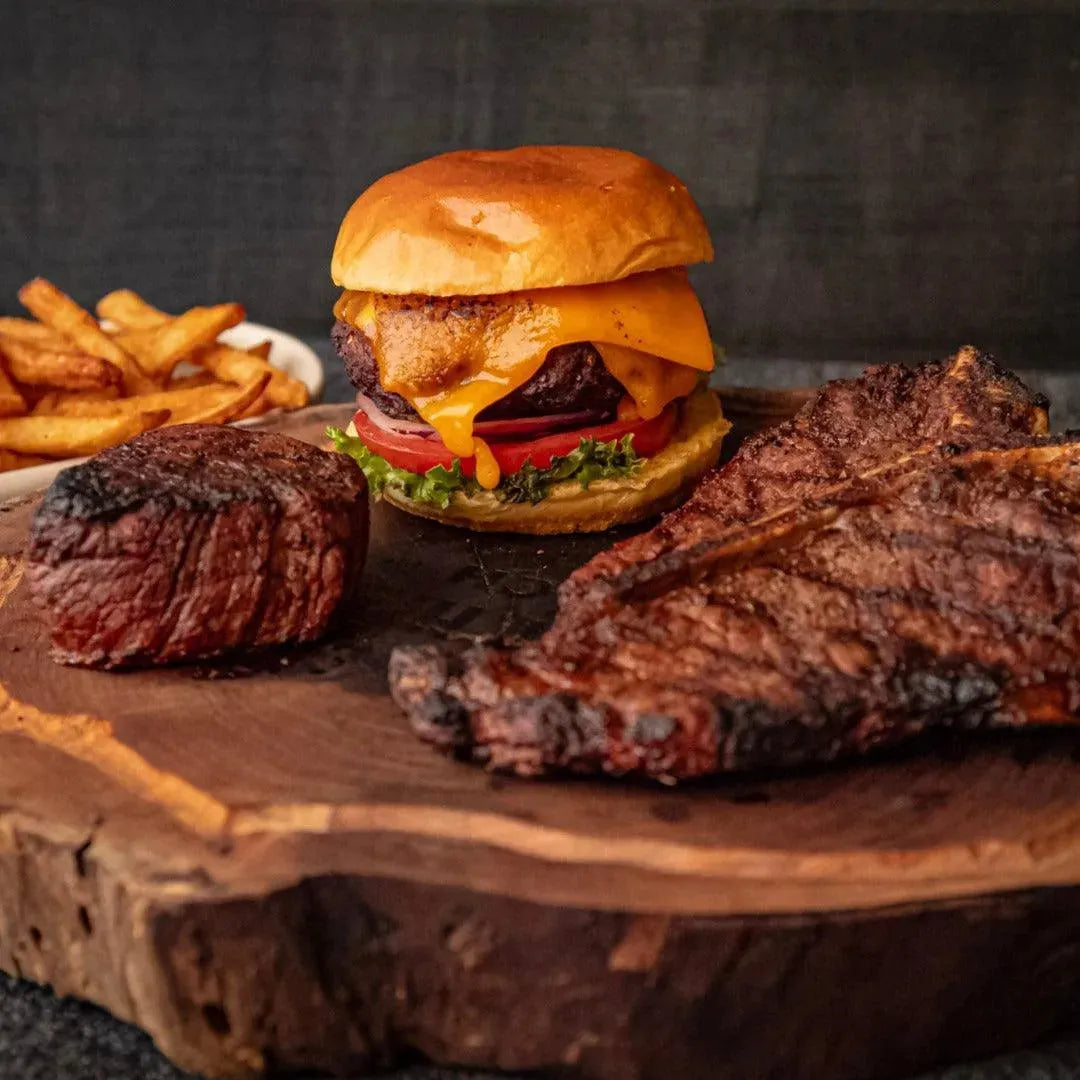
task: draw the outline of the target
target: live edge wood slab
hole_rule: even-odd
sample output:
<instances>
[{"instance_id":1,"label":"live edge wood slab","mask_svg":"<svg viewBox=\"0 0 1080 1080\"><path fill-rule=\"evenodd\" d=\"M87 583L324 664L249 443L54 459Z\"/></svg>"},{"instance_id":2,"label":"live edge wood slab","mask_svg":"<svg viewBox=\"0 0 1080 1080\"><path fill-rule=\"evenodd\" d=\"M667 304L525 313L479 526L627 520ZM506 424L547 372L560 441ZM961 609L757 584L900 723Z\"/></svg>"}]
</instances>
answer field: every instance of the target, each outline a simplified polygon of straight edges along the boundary
<instances>
[{"instance_id":1,"label":"live edge wood slab","mask_svg":"<svg viewBox=\"0 0 1080 1080\"><path fill-rule=\"evenodd\" d=\"M516 1070L561 1070L602 1080L891 1077L1024 1044L1073 1024L1080 996L1080 768L1070 734L925 747L897 758L791 776L751 776L677 789L598 782L528 782L503 779L440 757L415 741L386 696L384 668L391 645L455 635L537 632L551 615L554 585L609 538L525 539L470 536L377 507L362 597L343 629L328 643L244 670L209 667L116 675L60 668L50 663L20 570L31 500L3 507L0 529L0 966L93 1001L145 1028L177 1063L217 1077L303 1068L367 1070L418 1057ZM310 410L282 426L312 440L341 407ZM729 403L758 424L783 405L734 395Z\"/></svg>"}]
</instances>

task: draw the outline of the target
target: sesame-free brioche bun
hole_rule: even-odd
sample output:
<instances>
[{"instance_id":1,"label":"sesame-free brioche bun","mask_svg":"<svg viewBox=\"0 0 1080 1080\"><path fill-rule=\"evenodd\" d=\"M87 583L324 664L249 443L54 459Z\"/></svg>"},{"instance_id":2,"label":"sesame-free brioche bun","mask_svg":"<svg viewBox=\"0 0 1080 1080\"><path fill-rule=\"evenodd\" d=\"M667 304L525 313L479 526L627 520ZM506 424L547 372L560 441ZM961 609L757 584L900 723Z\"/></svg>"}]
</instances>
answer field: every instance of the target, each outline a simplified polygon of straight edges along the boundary
<instances>
[{"instance_id":1,"label":"sesame-free brioche bun","mask_svg":"<svg viewBox=\"0 0 1080 1080\"><path fill-rule=\"evenodd\" d=\"M637 273L712 260L713 250L703 217L683 183L658 165L625 150L581 146L536 146L497 151L456 151L420 162L376 180L353 204L340 227L331 262L332 280L344 289L382 293L445 296L497 294L527 289L605 283Z\"/></svg>"},{"instance_id":2,"label":"sesame-free brioche bun","mask_svg":"<svg viewBox=\"0 0 1080 1080\"><path fill-rule=\"evenodd\" d=\"M456 492L446 509L422 502L413 501L388 487L382 495L394 505L413 514L471 530L535 534L554 534L601 531L654 516L680 503L719 457L722 441L731 426L723 415L718 395L702 386L687 398L683 406L680 425L668 446L647 460L631 477L593 481L586 490L574 479L553 485L547 497L536 504L505 502L485 490L471 496Z\"/></svg>"}]
</instances>

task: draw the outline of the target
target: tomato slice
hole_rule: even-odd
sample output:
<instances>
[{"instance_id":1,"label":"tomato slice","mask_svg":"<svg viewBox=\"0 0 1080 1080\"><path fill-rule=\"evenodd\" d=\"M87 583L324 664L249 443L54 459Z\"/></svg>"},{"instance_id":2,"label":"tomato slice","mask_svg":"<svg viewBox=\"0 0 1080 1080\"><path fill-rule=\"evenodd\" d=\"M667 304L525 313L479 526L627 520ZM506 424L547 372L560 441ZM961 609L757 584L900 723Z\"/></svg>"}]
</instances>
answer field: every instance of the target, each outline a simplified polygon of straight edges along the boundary
<instances>
[{"instance_id":1,"label":"tomato slice","mask_svg":"<svg viewBox=\"0 0 1080 1080\"><path fill-rule=\"evenodd\" d=\"M564 456L577 448L582 437L605 442L631 435L634 451L641 457L653 456L666 446L674 433L678 404L671 404L657 417L647 420L636 418L562 431L531 440L487 442L504 477L519 471L527 461L540 470L549 467L553 457ZM394 432L379 427L361 410L352 419L358 436L370 450L382 457L395 467L421 474L438 465L451 468L456 458L437 437ZM462 475L473 476L475 471L475 458L461 458Z\"/></svg>"}]
</instances>

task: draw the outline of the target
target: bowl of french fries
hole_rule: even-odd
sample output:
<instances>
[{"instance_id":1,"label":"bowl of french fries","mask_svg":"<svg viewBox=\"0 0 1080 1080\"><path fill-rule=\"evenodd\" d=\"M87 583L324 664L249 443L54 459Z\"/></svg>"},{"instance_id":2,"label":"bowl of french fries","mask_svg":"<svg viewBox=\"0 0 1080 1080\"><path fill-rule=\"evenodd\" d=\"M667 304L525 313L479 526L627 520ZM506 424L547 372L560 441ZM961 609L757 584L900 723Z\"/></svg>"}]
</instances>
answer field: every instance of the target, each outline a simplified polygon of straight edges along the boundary
<instances>
[{"instance_id":1,"label":"bowl of french fries","mask_svg":"<svg viewBox=\"0 0 1080 1080\"><path fill-rule=\"evenodd\" d=\"M0 316L0 496L34 488L7 475L19 469L18 480L51 479L41 466L68 464L164 424L245 422L274 410L298 410L322 389L319 359L302 342L269 328L245 323L245 309L235 302L195 307L176 315L165 314L133 291L122 288L104 295L95 307L96 317L42 277L24 284L18 298L33 318ZM291 365L280 363L279 354L287 354Z\"/></svg>"}]
</instances>

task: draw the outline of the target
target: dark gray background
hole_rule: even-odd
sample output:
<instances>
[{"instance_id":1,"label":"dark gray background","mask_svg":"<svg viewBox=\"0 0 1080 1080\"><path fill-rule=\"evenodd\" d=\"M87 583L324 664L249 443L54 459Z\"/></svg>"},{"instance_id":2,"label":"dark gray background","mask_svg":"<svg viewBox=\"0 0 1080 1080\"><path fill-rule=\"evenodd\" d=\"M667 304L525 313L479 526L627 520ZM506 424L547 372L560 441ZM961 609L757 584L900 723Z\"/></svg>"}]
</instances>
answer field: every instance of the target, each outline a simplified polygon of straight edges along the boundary
<instances>
[{"instance_id":1,"label":"dark gray background","mask_svg":"<svg viewBox=\"0 0 1080 1080\"><path fill-rule=\"evenodd\" d=\"M355 194L381 173L447 148L553 141L619 144L653 157L682 176L699 198L713 232L719 259L695 275L717 337L743 356L734 381L754 381L755 355L829 358L828 364L772 366L761 381L810 382L839 371L832 358L943 351L966 339L998 351L1015 366L1060 368L1040 383L1071 409L1079 389L1062 374L1074 366L1080 319L1080 4L1067 2L713 2L638 0L336 0L155 2L0 0L0 311L15 311L17 285L41 272L88 304L108 289L129 284L166 308L233 297L246 303L253 318L308 335L324 333L333 294L327 264L338 222ZM90 1008L0 977L0 1080L177 1080L144 1036ZM995 1063L950 1070L948 1080L1067 1080L1080 1075L1079 1045L1063 1044Z\"/></svg>"},{"instance_id":2,"label":"dark gray background","mask_svg":"<svg viewBox=\"0 0 1080 1080\"><path fill-rule=\"evenodd\" d=\"M167 308L226 297L245 301L255 319L310 333L325 326L332 295L327 265L338 222L356 193L381 173L446 148L552 141L615 143L652 156L684 177L703 206L717 243L718 260L696 275L716 336L739 351L829 355L837 351L944 348L971 339L1015 362L1071 364L1080 323L1080 20L1075 3L825 2L658 2L654 0L324 0L59 3L55 0L5 0L0 36L0 310L15 309L14 290L30 274L45 273L85 302L111 287L133 285Z\"/></svg>"}]
</instances>

